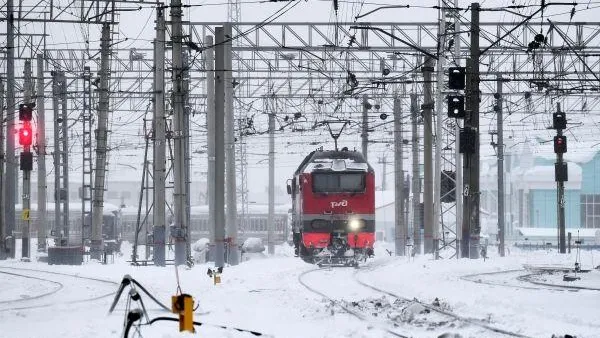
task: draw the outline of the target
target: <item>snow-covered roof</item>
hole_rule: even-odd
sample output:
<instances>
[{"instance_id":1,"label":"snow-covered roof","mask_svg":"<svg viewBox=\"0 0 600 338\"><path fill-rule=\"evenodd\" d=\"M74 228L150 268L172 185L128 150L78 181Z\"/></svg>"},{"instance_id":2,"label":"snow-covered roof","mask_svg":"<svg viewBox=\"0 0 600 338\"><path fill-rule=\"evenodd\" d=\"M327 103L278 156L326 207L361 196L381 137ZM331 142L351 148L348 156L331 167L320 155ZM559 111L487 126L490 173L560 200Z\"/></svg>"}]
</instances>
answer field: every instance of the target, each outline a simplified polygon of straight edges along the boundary
<instances>
[{"instance_id":1,"label":"snow-covered roof","mask_svg":"<svg viewBox=\"0 0 600 338\"><path fill-rule=\"evenodd\" d=\"M577 147L569 146L568 152L563 155L565 161L574 162L580 164L584 164L590 161L598 154L598 150L597 145L598 143L596 139L588 141L580 141L576 143ZM552 152L551 146L550 144L549 151L539 152L535 154L538 157L545 159L552 160L556 159L556 154Z\"/></svg>"},{"instance_id":2,"label":"snow-covered roof","mask_svg":"<svg viewBox=\"0 0 600 338\"><path fill-rule=\"evenodd\" d=\"M553 164L549 166L535 166L526 170L522 174L523 184L527 186L530 189L545 189L555 187L555 168ZM565 189L581 189L582 177L582 168L578 164L571 162L567 162L568 170L568 180L565 184Z\"/></svg>"},{"instance_id":3,"label":"snow-covered roof","mask_svg":"<svg viewBox=\"0 0 600 338\"><path fill-rule=\"evenodd\" d=\"M368 171L368 163L359 163L354 161L350 159L331 159L323 158L321 159L315 159L314 162L307 164L304 173L309 173L318 170L345 171Z\"/></svg>"},{"instance_id":4,"label":"snow-covered roof","mask_svg":"<svg viewBox=\"0 0 600 338\"><path fill-rule=\"evenodd\" d=\"M515 228L521 236L529 238L544 237L557 237L557 228ZM596 228L566 228L566 233L571 232L573 240L578 237L585 238L594 238L597 236L596 233L600 233L600 229Z\"/></svg>"}]
</instances>

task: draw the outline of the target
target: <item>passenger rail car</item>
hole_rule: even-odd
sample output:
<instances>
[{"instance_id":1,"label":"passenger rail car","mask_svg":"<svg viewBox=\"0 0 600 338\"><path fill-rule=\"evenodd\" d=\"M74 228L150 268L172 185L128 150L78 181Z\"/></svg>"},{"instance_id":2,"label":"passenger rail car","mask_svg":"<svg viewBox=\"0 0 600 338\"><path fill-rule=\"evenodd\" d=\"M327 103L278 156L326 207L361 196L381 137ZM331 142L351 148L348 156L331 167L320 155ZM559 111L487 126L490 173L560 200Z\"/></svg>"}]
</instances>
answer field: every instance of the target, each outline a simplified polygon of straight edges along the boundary
<instances>
[{"instance_id":1,"label":"passenger rail car","mask_svg":"<svg viewBox=\"0 0 600 338\"><path fill-rule=\"evenodd\" d=\"M82 237L88 240L91 236L91 218L86 216L85 227L83 226L82 217L82 209L81 202L70 202L69 207L68 234L68 245L81 245L83 241ZM103 226L102 231L103 239L108 240L120 240L122 235L119 213L120 208L115 205L108 203L104 203L103 212ZM60 236L60 234L64 235L64 230L61 225L55 226L55 203L48 203L47 208L45 230L46 228L46 237L51 238ZM16 229L23 229L24 221L22 215L22 205L18 203L15 207L15 219ZM31 230L38 219L38 211L37 204L31 204L29 214Z\"/></svg>"},{"instance_id":2,"label":"passenger rail car","mask_svg":"<svg viewBox=\"0 0 600 338\"><path fill-rule=\"evenodd\" d=\"M238 229L238 243L243 243L244 240L250 237L261 238L265 244L267 243L268 231L268 205L260 204L249 204L247 214L243 216L239 214L240 210L238 205L238 215L237 219ZM208 220L208 205L194 206L190 208L190 223L191 237L192 241L209 237ZM280 244L287 241L290 234L290 226L288 220L288 214L291 206L288 204L284 205L275 205L274 216L274 239L275 244ZM128 207L121 210L121 221L125 238L132 241L137 222L137 208ZM152 215L149 215L148 224L153 224ZM142 212L140 220L144 219L145 211ZM148 227L148 233L153 232ZM143 228L142 232L147 231Z\"/></svg>"}]
</instances>

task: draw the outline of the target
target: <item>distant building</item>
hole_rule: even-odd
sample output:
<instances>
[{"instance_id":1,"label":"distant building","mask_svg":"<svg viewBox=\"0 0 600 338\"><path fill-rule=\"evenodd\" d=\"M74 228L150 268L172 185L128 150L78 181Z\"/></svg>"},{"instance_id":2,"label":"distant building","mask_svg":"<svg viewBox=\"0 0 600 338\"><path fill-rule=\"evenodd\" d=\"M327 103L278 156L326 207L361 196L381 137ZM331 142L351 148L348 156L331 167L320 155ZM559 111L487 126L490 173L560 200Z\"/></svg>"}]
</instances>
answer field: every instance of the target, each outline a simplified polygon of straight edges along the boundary
<instances>
[{"instance_id":1,"label":"distant building","mask_svg":"<svg viewBox=\"0 0 600 338\"><path fill-rule=\"evenodd\" d=\"M515 238L520 234L516 232L516 228L541 228L556 229L558 224L557 217L557 185L555 181L554 165L556 161L554 153L536 154L531 150L531 145L526 142L519 147L518 151L513 150L505 159L505 193L506 227L508 236ZM600 228L600 151L592 151L582 145L581 149L575 149L565 154L564 158L568 166L568 180L565 184L565 224L567 229L592 228ZM497 232L497 175L496 162L495 158L486 161L486 165L482 166L481 179L481 208L490 212L491 218L490 227L488 233L492 234Z\"/></svg>"}]
</instances>

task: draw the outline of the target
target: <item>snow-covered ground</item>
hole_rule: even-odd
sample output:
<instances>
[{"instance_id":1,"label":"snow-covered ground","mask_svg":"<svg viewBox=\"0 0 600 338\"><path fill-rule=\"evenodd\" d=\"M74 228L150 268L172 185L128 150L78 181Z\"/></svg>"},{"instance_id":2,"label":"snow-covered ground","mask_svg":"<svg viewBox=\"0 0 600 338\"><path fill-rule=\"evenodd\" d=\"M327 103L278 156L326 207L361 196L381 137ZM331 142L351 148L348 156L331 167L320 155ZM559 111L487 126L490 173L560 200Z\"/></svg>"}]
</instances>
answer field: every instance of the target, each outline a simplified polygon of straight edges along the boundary
<instances>
[{"instance_id":1,"label":"snow-covered ground","mask_svg":"<svg viewBox=\"0 0 600 338\"><path fill-rule=\"evenodd\" d=\"M209 264L199 264L190 269L180 266L178 273L182 291L193 296L198 305L194 319L207 324L197 327L197 337L254 337L249 333L223 329L218 326L236 327L256 331L272 337L438 337L447 332L447 337L501 337L508 336L504 331L520 336L535 337L570 334L579 337L600 337L600 290L566 289L528 282L535 282L600 289L600 270L578 275L582 279L574 282L562 282L562 273L527 276L535 272L522 269L524 265L564 266L573 267L576 253L560 255L553 251L530 252L513 249L507 257L501 258L489 250L490 259L485 261L464 259L434 260L429 255L410 258L389 256L384 249L393 246L378 242L376 257L359 268L318 268L293 257L292 247L280 246L274 256L256 254L252 259L237 266L225 268L221 284L215 285L207 275ZM128 294L123 294L114 312L107 314L122 276L129 273L163 303L170 306L170 298L177 290L175 267L132 267L127 262L130 246L124 244L125 255L115 258L115 264L103 265L97 262L87 262L80 266L50 266L44 263L14 260L0 261L0 337L121 337ZM192 335L178 332L178 324L174 322L158 322L139 328L143 337L184 337ZM141 293L150 318L175 315L163 310L147 296ZM589 269L600 264L600 252L581 252L582 269ZM434 311L437 309L456 315L459 319ZM84 280L73 276L93 278Z\"/></svg>"}]
</instances>

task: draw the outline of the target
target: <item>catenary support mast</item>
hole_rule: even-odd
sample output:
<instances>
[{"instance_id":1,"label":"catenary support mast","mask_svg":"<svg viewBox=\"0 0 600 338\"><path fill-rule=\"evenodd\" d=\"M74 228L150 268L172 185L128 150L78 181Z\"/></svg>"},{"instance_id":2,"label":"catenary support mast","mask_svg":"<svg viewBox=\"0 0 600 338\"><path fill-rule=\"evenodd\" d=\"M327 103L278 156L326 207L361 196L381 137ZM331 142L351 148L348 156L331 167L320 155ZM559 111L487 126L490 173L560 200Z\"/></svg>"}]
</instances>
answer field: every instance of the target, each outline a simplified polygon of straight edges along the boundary
<instances>
[{"instance_id":1,"label":"catenary support mast","mask_svg":"<svg viewBox=\"0 0 600 338\"><path fill-rule=\"evenodd\" d=\"M11 137L15 131L15 78L14 71L15 67L14 62L15 55L14 36L14 13L13 0L7 0L6 4L7 12L6 68L7 72L6 85L6 113L5 117L6 121L6 146L5 159L4 202L4 213L0 217L4 217L5 227L5 236L12 236L14 244L15 216L15 207L17 191L16 187L17 177L17 163L15 155L15 138ZM15 248L12 244L8 257L15 258Z\"/></svg>"},{"instance_id":2,"label":"catenary support mast","mask_svg":"<svg viewBox=\"0 0 600 338\"><path fill-rule=\"evenodd\" d=\"M232 70L232 42L229 38L228 42L224 45L225 51L225 115L226 133L225 138L226 164L226 179L227 213L226 217L228 244L228 263L232 265L237 265L239 260L237 248L237 238L238 234L236 172L235 163L236 165L235 152L235 119ZM227 37L232 36L232 25L229 23L224 25L225 34Z\"/></svg>"},{"instance_id":3,"label":"catenary support mast","mask_svg":"<svg viewBox=\"0 0 600 338\"><path fill-rule=\"evenodd\" d=\"M153 145L153 195L154 193L153 218L154 222L153 229L153 260L155 265L162 266L166 264L165 260L166 226L166 182L166 148L165 109L165 94L164 90L165 84L165 33L166 29L165 25L164 12L162 8L157 7L156 22L156 37L154 43L154 78L153 83L154 91L153 106L154 110L153 123L154 138Z\"/></svg>"},{"instance_id":4,"label":"catenary support mast","mask_svg":"<svg viewBox=\"0 0 600 338\"><path fill-rule=\"evenodd\" d=\"M433 188L432 155L432 148L433 130L432 119L434 104L432 94L432 73L434 69L433 64L433 59L428 56L422 69L424 78L424 101L422 106L423 110L424 140L423 162L424 164L424 188L423 192L424 214L424 254L433 253L435 249L434 247L433 234L434 227L433 224Z\"/></svg>"},{"instance_id":5,"label":"catenary support mast","mask_svg":"<svg viewBox=\"0 0 600 338\"><path fill-rule=\"evenodd\" d=\"M111 28L109 23L102 24L101 45L100 81L99 92L98 115L98 127L96 131L96 159L94 185L92 205L92 224L91 247L91 258L100 259L103 248L102 232L104 191L106 174L108 130L109 96L110 60L111 47L110 40Z\"/></svg>"},{"instance_id":6,"label":"catenary support mast","mask_svg":"<svg viewBox=\"0 0 600 338\"><path fill-rule=\"evenodd\" d=\"M502 74L497 74L497 99L496 103L497 117L497 156L498 196L498 228L499 244L498 248L500 257L504 257L505 253L504 243L505 245L505 216L504 212L505 208L505 203L504 170L504 153L503 130L503 113L502 90Z\"/></svg>"},{"instance_id":7,"label":"catenary support mast","mask_svg":"<svg viewBox=\"0 0 600 338\"><path fill-rule=\"evenodd\" d=\"M215 214L215 267L224 267L224 251L225 229L225 203L224 197L225 176L224 174L225 168L224 130L225 101L224 62L224 46L225 36L223 27L215 27L215 117L214 121L215 125Z\"/></svg>"},{"instance_id":8,"label":"catenary support mast","mask_svg":"<svg viewBox=\"0 0 600 338\"><path fill-rule=\"evenodd\" d=\"M174 213L175 224L171 228L171 236L175 242L175 265L181 265L186 263L186 230L187 224L185 224L186 217L185 160L185 143L187 135L185 128L184 96L183 71L183 55L182 40L183 36L182 21L182 8L180 0L171 0L172 49L173 58L172 81L173 92L172 96L174 139Z\"/></svg>"},{"instance_id":9,"label":"catenary support mast","mask_svg":"<svg viewBox=\"0 0 600 338\"><path fill-rule=\"evenodd\" d=\"M412 208L413 222L413 249L416 254L421 254L421 224L422 222L420 209L421 201L421 190L419 166L419 141L418 118L418 106L417 95L412 92L410 96L411 110L412 138L412 151L411 149L412 157L412 185L413 203Z\"/></svg>"},{"instance_id":10,"label":"catenary support mast","mask_svg":"<svg viewBox=\"0 0 600 338\"><path fill-rule=\"evenodd\" d=\"M406 255L406 242L408 231L404 216L404 204L405 200L404 191L403 153L402 126L402 116L401 97L396 97L394 100L394 166L395 188L395 248L396 256L402 256Z\"/></svg>"}]
</instances>

